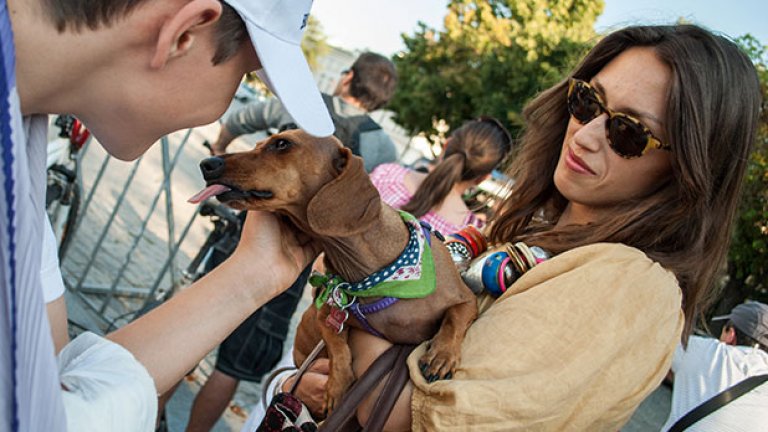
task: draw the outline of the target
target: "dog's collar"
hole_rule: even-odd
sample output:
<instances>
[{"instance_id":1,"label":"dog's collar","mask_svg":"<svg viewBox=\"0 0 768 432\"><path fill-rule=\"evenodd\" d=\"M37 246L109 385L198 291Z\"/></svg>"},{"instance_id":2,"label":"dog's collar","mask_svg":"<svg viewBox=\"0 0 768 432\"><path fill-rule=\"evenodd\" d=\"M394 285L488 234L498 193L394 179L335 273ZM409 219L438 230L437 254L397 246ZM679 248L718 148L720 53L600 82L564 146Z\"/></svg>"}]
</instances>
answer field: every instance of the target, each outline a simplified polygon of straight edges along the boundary
<instances>
[{"instance_id":1,"label":"dog's collar","mask_svg":"<svg viewBox=\"0 0 768 432\"><path fill-rule=\"evenodd\" d=\"M405 249L395 261L356 283L347 283L338 275L327 274L324 281L316 280L317 286L325 284L325 296L318 296L318 307L327 300L331 290L337 286L348 295L359 297L423 298L434 292L436 287L435 267L431 247L431 227L427 224L422 224L413 216L401 210L400 214L409 230L409 240Z\"/></svg>"},{"instance_id":2,"label":"dog's collar","mask_svg":"<svg viewBox=\"0 0 768 432\"><path fill-rule=\"evenodd\" d=\"M394 262L359 282L351 284L343 280L340 276L328 273L324 275L315 272L308 280L313 287L323 287L315 301L315 305L319 310L325 302L331 306L332 312L325 322L339 333L342 329L348 317L347 309L352 312L365 330L378 337L385 337L370 325L365 315L378 312L396 303L399 298L423 298L434 292L436 287L436 280L431 245L431 237L432 230L429 224L420 221L408 213L399 211L409 231L409 241L405 249ZM364 297L384 297L372 304L362 305L356 301L357 296ZM442 236L435 232L442 241Z\"/></svg>"}]
</instances>

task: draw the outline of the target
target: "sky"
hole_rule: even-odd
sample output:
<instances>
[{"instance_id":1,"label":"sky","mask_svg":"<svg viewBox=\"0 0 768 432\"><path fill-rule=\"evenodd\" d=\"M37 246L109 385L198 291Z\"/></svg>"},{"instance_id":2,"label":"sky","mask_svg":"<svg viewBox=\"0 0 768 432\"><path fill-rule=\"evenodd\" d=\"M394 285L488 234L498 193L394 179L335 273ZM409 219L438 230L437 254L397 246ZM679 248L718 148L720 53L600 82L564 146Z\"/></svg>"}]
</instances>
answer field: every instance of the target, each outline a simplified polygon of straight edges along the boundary
<instances>
[{"instance_id":1,"label":"sky","mask_svg":"<svg viewBox=\"0 0 768 432\"><path fill-rule=\"evenodd\" d=\"M390 56L403 48L400 33L412 34L417 28L417 22L422 21L431 27L442 29L442 21L446 10L447 0L315 0L312 9L312 15L320 21L330 44L346 49L370 50ZM733 37L749 33L768 46L768 0L605 0L605 7L594 28L601 32L631 24L669 24L682 17L689 21Z\"/></svg>"}]
</instances>

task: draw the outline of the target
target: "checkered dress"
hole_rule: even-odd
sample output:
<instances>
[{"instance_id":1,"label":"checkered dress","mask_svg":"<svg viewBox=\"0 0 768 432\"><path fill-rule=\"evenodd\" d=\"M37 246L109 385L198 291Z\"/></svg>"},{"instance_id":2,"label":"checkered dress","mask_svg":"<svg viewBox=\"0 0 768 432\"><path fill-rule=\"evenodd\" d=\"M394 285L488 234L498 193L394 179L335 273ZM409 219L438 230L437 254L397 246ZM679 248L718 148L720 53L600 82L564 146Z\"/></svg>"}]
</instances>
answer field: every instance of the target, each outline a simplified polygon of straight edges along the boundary
<instances>
[{"instance_id":1,"label":"checkered dress","mask_svg":"<svg viewBox=\"0 0 768 432\"><path fill-rule=\"evenodd\" d=\"M394 208L399 209L408 202L409 202L413 195L407 190L404 180L405 176L410 170L397 164L383 164L376 167L376 169L371 173L370 177L374 185L378 190L383 201ZM431 210L418 219L430 224L436 230L443 234L449 234L457 232L462 228L468 225L473 225L480 229L484 227L484 222L476 216L473 212L469 211L462 224L457 226Z\"/></svg>"}]
</instances>

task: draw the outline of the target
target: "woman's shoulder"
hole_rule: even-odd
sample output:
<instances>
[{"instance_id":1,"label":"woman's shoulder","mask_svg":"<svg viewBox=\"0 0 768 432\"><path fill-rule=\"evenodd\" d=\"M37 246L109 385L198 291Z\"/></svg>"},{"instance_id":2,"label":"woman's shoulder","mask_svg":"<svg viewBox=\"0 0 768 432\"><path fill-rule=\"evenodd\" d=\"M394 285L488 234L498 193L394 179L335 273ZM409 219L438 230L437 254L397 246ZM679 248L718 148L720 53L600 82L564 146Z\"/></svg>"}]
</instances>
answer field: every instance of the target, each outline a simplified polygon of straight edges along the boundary
<instances>
[{"instance_id":1,"label":"woman's shoulder","mask_svg":"<svg viewBox=\"0 0 768 432\"><path fill-rule=\"evenodd\" d=\"M590 263L609 264L636 264L636 265L657 267L663 272L671 274L658 263L652 259L640 249L620 243L595 243L588 245L578 247L562 253L558 257L562 259L586 264Z\"/></svg>"},{"instance_id":2,"label":"woman's shoulder","mask_svg":"<svg viewBox=\"0 0 768 432\"><path fill-rule=\"evenodd\" d=\"M653 260L641 250L621 243L596 243L590 245L579 247L563 253L556 257L564 266L573 268L583 274L595 274L605 278L607 277L630 280L637 278L657 286L679 286L676 276L657 262Z\"/></svg>"},{"instance_id":3,"label":"woman's shoulder","mask_svg":"<svg viewBox=\"0 0 768 432\"><path fill-rule=\"evenodd\" d=\"M524 275L510 287L510 295L528 290L539 286L552 284L573 286L571 293L607 298L619 295L635 296L634 302L643 303L647 302L680 306L681 298L681 290L676 276L637 248L617 243L597 243L576 248L562 253L535 267Z\"/></svg>"}]
</instances>

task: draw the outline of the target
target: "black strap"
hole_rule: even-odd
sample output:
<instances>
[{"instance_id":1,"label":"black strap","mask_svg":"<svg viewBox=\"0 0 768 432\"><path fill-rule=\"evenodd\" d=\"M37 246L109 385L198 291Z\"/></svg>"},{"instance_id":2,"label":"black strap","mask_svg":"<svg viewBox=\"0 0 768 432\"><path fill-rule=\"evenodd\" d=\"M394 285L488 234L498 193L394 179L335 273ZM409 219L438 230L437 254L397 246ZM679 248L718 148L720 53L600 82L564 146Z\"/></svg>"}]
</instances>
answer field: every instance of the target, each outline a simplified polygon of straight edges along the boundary
<instances>
[{"instance_id":1,"label":"black strap","mask_svg":"<svg viewBox=\"0 0 768 432\"><path fill-rule=\"evenodd\" d=\"M357 407L378 384L386 374L390 373L397 364L405 365L405 360L416 345L394 345L379 356L360 378L356 381L343 397L340 404L320 426L319 431L339 431L360 430L355 418ZM385 421L373 420L383 415L383 420L387 419L392 408L408 379L407 367L403 367L404 372L396 372L388 379L384 389L377 400L369 421L376 424L366 425L365 431L379 431Z\"/></svg>"},{"instance_id":2,"label":"black strap","mask_svg":"<svg viewBox=\"0 0 768 432\"><path fill-rule=\"evenodd\" d=\"M681 432L688 428L711 413L739 397L747 393L764 382L768 380L768 374L764 375L759 375L748 378L714 396L701 404L676 421L672 427L667 432Z\"/></svg>"},{"instance_id":3,"label":"black strap","mask_svg":"<svg viewBox=\"0 0 768 432\"><path fill-rule=\"evenodd\" d=\"M362 432L381 432L393 408L409 379L409 370L407 366L406 360L415 347L415 345L399 345L398 357L395 361L391 372L389 378L385 384L375 404L367 423Z\"/></svg>"},{"instance_id":4,"label":"black strap","mask_svg":"<svg viewBox=\"0 0 768 432\"><path fill-rule=\"evenodd\" d=\"M273 370L267 378L267 379L263 381L261 402L265 411L268 407L266 402L271 398L268 398L267 391L272 381L279 375L287 371L296 370L296 380L288 392L289 393L293 394L305 372L310 367L312 362L316 359L319 354L325 347L325 342L321 339L311 353L307 357L299 369L292 367L283 367Z\"/></svg>"}]
</instances>

